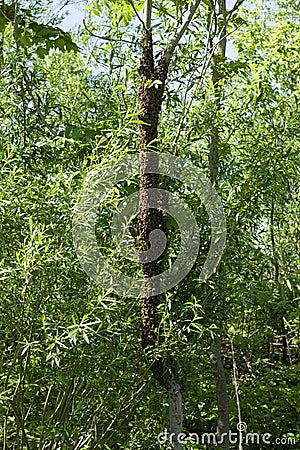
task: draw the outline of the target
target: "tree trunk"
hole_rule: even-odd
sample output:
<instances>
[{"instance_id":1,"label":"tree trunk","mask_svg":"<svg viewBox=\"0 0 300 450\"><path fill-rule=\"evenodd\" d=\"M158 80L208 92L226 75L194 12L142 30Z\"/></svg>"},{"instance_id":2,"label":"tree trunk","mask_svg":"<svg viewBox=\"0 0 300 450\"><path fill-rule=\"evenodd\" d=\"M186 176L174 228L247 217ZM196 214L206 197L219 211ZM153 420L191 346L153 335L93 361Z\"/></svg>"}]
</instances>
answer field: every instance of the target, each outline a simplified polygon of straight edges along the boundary
<instances>
[{"instance_id":1,"label":"tree trunk","mask_svg":"<svg viewBox=\"0 0 300 450\"><path fill-rule=\"evenodd\" d=\"M165 212L168 200L167 193L162 193L159 199L160 209L148 209L149 199L149 189L158 188L160 179L158 167L159 161L157 141L159 118L170 60L177 45L187 28L200 4L200 0L196 0L191 6L187 17L156 66L154 64L153 48L151 26L151 16L152 0L145 0L145 21L143 33L142 50L138 72L141 82L138 92L138 106L140 111L138 136L140 169L140 186L139 209L137 220L140 247L143 252L149 250L149 238L151 231L160 230L166 234L166 220ZM162 261L151 257L160 253L160 240L151 243L151 252L147 252L146 258L141 251L140 261L144 280L142 292L140 296L142 321L142 345L145 350L154 350L157 346L159 339L157 332L159 323L157 311L157 307L160 301L160 295L157 294L159 287L151 279L162 272ZM179 382L166 374L164 362L161 358L155 358L151 365L151 369L155 379L169 391L170 433L173 437L173 450L181 450L181 445L178 441L178 436L181 432L182 426L182 405L181 388Z\"/></svg>"},{"instance_id":2,"label":"tree trunk","mask_svg":"<svg viewBox=\"0 0 300 450\"><path fill-rule=\"evenodd\" d=\"M169 409L170 431L170 436L172 433L172 444L174 450L181 450L182 446L178 441L178 435L181 433L182 429L183 414L182 411L182 402L181 387L178 381L172 379L170 380L169 395Z\"/></svg>"},{"instance_id":3,"label":"tree trunk","mask_svg":"<svg viewBox=\"0 0 300 450\"><path fill-rule=\"evenodd\" d=\"M227 389L227 384L224 370L221 355L221 341L219 336L215 336L215 338L212 347L212 353L210 357L212 362L214 366L214 372L216 391L218 409L217 428L217 433L218 443L220 447L224 450L229 450L229 399Z\"/></svg>"},{"instance_id":4,"label":"tree trunk","mask_svg":"<svg viewBox=\"0 0 300 450\"><path fill-rule=\"evenodd\" d=\"M215 116L212 120L209 153L209 165L211 182L216 186L218 182L219 166L219 150L220 140L219 133L218 116L221 109L221 87L220 80L222 75L220 71L220 63L225 59L226 43L226 0L216 0L218 19L218 29L216 34L218 38L217 50L215 50L213 39L214 37L211 33L210 26L213 12L209 10L208 19L208 26L210 50L212 54L212 80L214 91L214 96ZM211 360L214 366L214 374L218 409L217 428L217 434L219 445L223 450L229 450L229 399L227 389L227 384L221 354L221 340L219 336L215 336L212 348ZM222 293L216 294L216 300Z\"/></svg>"},{"instance_id":5,"label":"tree trunk","mask_svg":"<svg viewBox=\"0 0 300 450\"><path fill-rule=\"evenodd\" d=\"M158 121L163 97L164 87L168 70L168 62L162 59L158 67L154 68L151 30L145 29L143 37L142 55L140 61L139 72L142 82L138 92L138 105L141 112L139 118L143 123L139 123L140 177L140 190L138 224L141 250L148 250L150 232L156 229L162 230L166 234L165 220L166 196L160 199L162 209L147 209L149 189L159 187L158 165L158 154L154 152L157 148ZM162 271L162 263L156 260L146 259L142 257L141 262L144 281L143 291L140 298L142 314L142 346L146 351L156 347L158 338L156 334L159 325L157 309L161 296L156 294L159 286L150 279ZM154 378L169 391L170 417L170 433L173 437L173 450L181 450L181 446L178 442L178 435L182 429L182 413L181 390L179 383L165 374L164 362L161 358L157 358L151 363L151 368ZM151 249L154 255L159 253L160 241L152 242ZM153 84L157 80L161 82Z\"/></svg>"},{"instance_id":6,"label":"tree trunk","mask_svg":"<svg viewBox=\"0 0 300 450\"><path fill-rule=\"evenodd\" d=\"M165 232L165 216L162 210L156 209L147 209L149 193L148 189L159 188L159 183L158 166L157 141L159 115L161 108L165 82L168 70L168 65L165 61L161 61L158 67L154 69L154 62L151 29L145 28L143 34L142 53L138 70L141 82L138 92L138 106L141 112L139 116L140 121L138 137L140 156L140 186L139 213L137 223L139 238L139 242L142 252L149 249L149 236L151 231L159 229ZM157 307L161 297L155 294L158 288L150 279L161 272L161 263L156 260L141 258L142 271L144 280L143 291L140 298L142 317L142 345L144 349L154 348L156 343L156 332L158 325ZM161 360L155 360L152 366L153 375L162 385L167 386L167 380L163 372L163 364ZM157 254L159 242L154 243L153 253ZM161 83L154 83L157 79Z\"/></svg>"}]
</instances>

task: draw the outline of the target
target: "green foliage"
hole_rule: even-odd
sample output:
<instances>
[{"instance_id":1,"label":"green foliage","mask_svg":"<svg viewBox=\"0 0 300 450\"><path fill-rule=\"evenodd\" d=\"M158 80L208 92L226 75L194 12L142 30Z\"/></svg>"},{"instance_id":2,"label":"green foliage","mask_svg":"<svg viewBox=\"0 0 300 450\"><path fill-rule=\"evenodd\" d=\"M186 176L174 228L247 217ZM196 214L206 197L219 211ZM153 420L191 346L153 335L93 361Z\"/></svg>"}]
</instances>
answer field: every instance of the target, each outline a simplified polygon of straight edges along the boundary
<instances>
[{"instance_id":1,"label":"green foliage","mask_svg":"<svg viewBox=\"0 0 300 450\"><path fill-rule=\"evenodd\" d=\"M134 1L128 0L124 1L116 0L104 0L100 3L98 0L94 0L92 6L88 6L90 11L97 16L101 16L104 12L109 14L112 26L119 25L128 26L132 21L136 13L140 12L142 10L144 3L143 1Z\"/></svg>"},{"instance_id":2,"label":"green foliage","mask_svg":"<svg viewBox=\"0 0 300 450\"><path fill-rule=\"evenodd\" d=\"M78 51L79 49L72 39L70 33L65 32L58 27L54 27L49 25L44 25L34 20L30 9L23 8L19 8L17 3L5 4L7 3L2 3L0 11L0 33L4 33L7 27L12 26L18 44L23 48L34 47L38 56L43 58L48 54L51 49L58 49L62 51Z\"/></svg>"}]
</instances>

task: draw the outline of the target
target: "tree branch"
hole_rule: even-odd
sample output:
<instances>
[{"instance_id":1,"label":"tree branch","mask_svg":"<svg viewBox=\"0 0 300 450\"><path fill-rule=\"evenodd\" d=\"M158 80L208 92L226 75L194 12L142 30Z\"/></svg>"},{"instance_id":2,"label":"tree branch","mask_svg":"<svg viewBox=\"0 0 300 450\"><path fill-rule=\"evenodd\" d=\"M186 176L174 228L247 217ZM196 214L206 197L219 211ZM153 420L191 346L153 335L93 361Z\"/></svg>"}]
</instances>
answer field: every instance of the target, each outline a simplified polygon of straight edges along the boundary
<instances>
[{"instance_id":1,"label":"tree branch","mask_svg":"<svg viewBox=\"0 0 300 450\"><path fill-rule=\"evenodd\" d=\"M144 12L146 25L146 29L148 29L148 31L151 27L151 23L152 9L152 0L145 0L144 8Z\"/></svg>"},{"instance_id":2,"label":"tree branch","mask_svg":"<svg viewBox=\"0 0 300 450\"><path fill-rule=\"evenodd\" d=\"M31 90L30 82L26 73L23 67L22 68L22 72L26 87L29 94L36 110L37 114L39 118L43 124L49 131L53 137L57 137L57 134L53 129L46 119L46 118L39 106L32 89Z\"/></svg>"},{"instance_id":3,"label":"tree branch","mask_svg":"<svg viewBox=\"0 0 300 450\"><path fill-rule=\"evenodd\" d=\"M132 7L136 16L143 26L144 30L146 27L145 22L142 20L132 0L129 0L130 4Z\"/></svg>"},{"instance_id":4,"label":"tree branch","mask_svg":"<svg viewBox=\"0 0 300 450\"><path fill-rule=\"evenodd\" d=\"M238 414L238 418L240 425L242 422L242 417L240 403L239 391L238 380L238 372L235 355L233 340L232 336L229 336L231 347L232 356L233 370L233 379L235 391L237 408ZM243 450L243 446L242 445L243 439L242 432L239 430L239 450Z\"/></svg>"},{"instance_id":5,"label":"tree branch","mask_svg":"<svg viewBox=\"0 0 300 450\"><path fill-rule=\"evenodd\" d=\"M237 10L244 2L246 0L237 0L233 7L229 12L231 14Z\"/></svg>"},{"instance_id":6,"label":"tree branch","mask_svg":"<svg viewBox=\"0 0 300 450\"><path fill-rule=\"evenodd\" d=\"M133 41L130 41L123 39L120 38L120 39L108 37L106 36L101 36L97 34L96 34L87 27L85 19L83 19L83 23L84 27L90 34L93 37L107 41L123 42L126 43L133 44Z\"/></svg>"},{"instance_id":7,"label":"tree branch","mask_svg":"<svg viewBox=\"0 0 300 450\"><path fill-rule=\"evenodd\" d=\"M190 23L191 22L196 11L201 2L201 0L195 0L194 4L191 6L189 14L186 20L181 27L165 51L163 55L163 59L164 59L168 62L171 58L173 53L181 38L185 32Z\"/></svg>"}]
</instances>

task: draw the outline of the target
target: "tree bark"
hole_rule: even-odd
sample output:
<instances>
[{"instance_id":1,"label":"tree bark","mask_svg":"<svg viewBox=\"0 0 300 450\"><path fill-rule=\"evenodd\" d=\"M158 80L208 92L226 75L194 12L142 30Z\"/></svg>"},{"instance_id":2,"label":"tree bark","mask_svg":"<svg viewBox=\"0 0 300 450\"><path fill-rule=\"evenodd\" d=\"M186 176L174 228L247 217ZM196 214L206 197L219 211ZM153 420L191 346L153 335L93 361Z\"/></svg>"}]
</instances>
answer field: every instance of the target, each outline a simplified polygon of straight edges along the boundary
<instances>
[{"instance_id":1,"label":"tree bark","mask_svg":"<svg viewBox=\"0 0 300 450\"><path fill-rule=\"evenodd\" d=\"M180 384L176 379L170 380L169 395L169 409L170 431L170 435L172 432L172 444L174 450L181 450L182 447L180 442L178 442L178 435L181 433L182 429L183 414L182 411L182 401L181 388Z\"/></svg>"},{"instance_id":2,"label":"tree bark","mask_svg":"<svg viewBox=\"0 0 300 450\"><path fill-rule=\"evenodd\" d=\"M140 112L139 118L140 122L138 133L140 168L140 187L139 210L137 225L139 236L139 242L142 252L149 249L149 235L152 230L159 229L165 232L165 216L162 210L156 209L147 209L149 189L159 187L159 175L153 172L149 173L149 168L158 172L158 165L157 142L159 115L161 108L165 83L168 71L168 63L162 59L155 69L154 64L152 37L151 29L145 28L143 33L142 52L138 72L141 80L141 84L138 90L138 105ZM161 272L161 263L156 260L149 260L142 259L141 262L144 281L143 291L140 297L142 320L142 345L144 349L154 348L156 343L156 332L158 325L157 307L161 297L155 294L157 288L150 279ZM163 364L161 360L155 360L152 365L153 376L163 385L167 387L167 380L163 372Z\"/></svg>"},{"instance_id":3,"label":"tree bark","mask_svg":"<svg viewBox=\"0 0 300 450\"><path fill-rule=\"evenodd\" d=\"M151 30L145 28L143 36L142 54L138 71L142 81L138 91L138 105L141 112L139 118L142 123L139 124L138 143L139 141L140 179L139 214L137 221L141 250L148 250L150 232L156 229L161 229L166 235L165 216L164 212L166 208L167 196L163 196L160 200L162 209L147 209L148 199L148 189L159 187L159 175L155 173L149 173L151 169L158 173L158 163L157 142L159 115L161 108L165 83L167 76L169 63L165 58L161 59L159 64L155 69L154 64ZM162 264L159 260L148 261L143 258L141 262L144 281L143 291L140 298L142 319L142 345L145 350L154 349L157 345L158 336L156 335L159 323L157 309L161 296L156 294L158 287L150 279L161 272ZM180 385L175 379L171 379L165 372L164 361L160 358L156 358L150 366L154 377L160 384L168 390L169 394L170 435L173 434L173 450L181 450L181 445L178 441L178 435L182 429L182 402ZM153 254L159 253L159 242L153 243Z\"/></svg>"},{"instance_id":4,"label":"tree bark","mask_svg":"<svg viewBox=\"0 0 300 450\"><path fill-rule=\"evenodd\" d=\"M213 40L214 37L211 33L210 26L213 10L209 11L208 18L208 27L210 50L212 54L212 80L214 91L214 96L215 116L212 120L209 153L209 166L211 182L216 186L218 182L219 166L219 158L220 134L218 122L219 118L218 115L222 108L221 99L221 86L220 81L222 75L220 71L220 62L224 61L225 57L226 47L226 0L218 0L214 3L217 7L218 23L218 28L217 32L218 42L217 48L215 51ZM221 340L219 336L215 336L212 348L211 360L214 366L214 374L218 409L217 426L217 434L219 445L223 450L229 450L229 399L227 389L227 384L221 354ZM221 292L215 296L217 300Z\"/></svg>"},{"instance_id":5,"label":"tree bark","mask_svg":"<svg viewBox=\"0 0 300 450\"><path fill-rule=\"evenodd\" d=\"M214 366L214 372L216 391L218 409L217 428L217 433L218 443L220 447L224 450L229 450L229 399L227 389L227 383L221 356L221 341L219 336L215 336L214 342L212 346L212 353L210 358Z\"/></svg>"},{"instance_id":6,"label":"tree bark","mask_svg":"<svg viewBox=\"0 0 300 450\"><path fill-rule=\"evenodd\" d=\"M211 63L212 67L212 78L215 100L214 99L215 107L215 120L212 121L210 142L209 160L210 178L213 184L216 183L219 171L219 128L217 122L218 118L218 114L221 109L221 89L220 82L221 76L219 64L224 60L226 49L226 21L225 23L226 4L226 0L218 0L218 13L219 17L218 30L218 42L216 52L214 48L213 37L210 31L210 25L208 23L209 41L210 51L212 55ZM210 11L208 15L208 22L212 20L212 11ZM223 16L223 20L219 19Z\"/></svg>"}]
</instances>

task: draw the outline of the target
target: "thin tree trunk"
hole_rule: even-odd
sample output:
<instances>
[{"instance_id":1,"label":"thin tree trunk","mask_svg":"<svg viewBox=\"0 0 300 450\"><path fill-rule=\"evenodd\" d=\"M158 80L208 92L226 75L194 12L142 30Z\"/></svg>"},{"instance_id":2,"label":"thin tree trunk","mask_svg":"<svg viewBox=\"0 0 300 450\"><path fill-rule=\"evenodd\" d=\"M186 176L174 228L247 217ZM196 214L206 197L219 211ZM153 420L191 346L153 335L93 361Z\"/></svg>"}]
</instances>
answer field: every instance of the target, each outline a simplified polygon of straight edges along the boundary
<instances>
[{"instance_id":1,"label":"thin tree trunk","mask_svg":"<svg viewBox=\"0 0 300 450\"><path fill-rule=\"evenodd\" d=\"M182 446L178 441L178 435L181 433L182 429L183 414L182 409L182 402L181 387L178 381L172 379L170 380L169 395L169 412L170 432L170 436L172 433L172 444L174 450L181 450Z\"/></svg>"},{"instance_id":2,"label":"thin tree trunk","mask_svg":"<svg viewBox=\"0 0 300 450\"><path fill-rule=\"evenodd\" d=\"M231 350L232 354L233 370L233 378L235 390L236 399L238 416L238 421L241 425L242 419L242 414L241 410L239 393L238 376L238 371L236 362L234 346L232 337L230 335ZM243 450L243 436L242 431L238 430L239 432L239 444L238 450Z\"/></svg>"},{"instance_id":3,"label":"thin tree trunk","mask_svg":"<svg viewBox=\"0 0 300 450\"><path fill-rule=\"evenodd\" d=\"M229 398L227 390L227 383L221 356L221 340L219 336L215 336L214 341L212 347L212 353L210 358L214 366L214 372L216 391L218 409L217 428L217 435L219 446L224 450L229 450Z\"/></svg>"},{"instance_id":4,"label":"thin tree trunk","mask_svg":"<svg viewBox=\"0 0 300 450\"><path fill-rule=\"evenodd\" d=\"M220 132L218 122L219 118L218 116L222 106L221 101L221 89L220 78L221 80L220 63L225 59L226 43L226 0L217 0L214 7L218 10L213 12L218 14L218 42L217 49L215 52L213 40L214 36L209 34L210 51L212 52L212 79L214 91L214 96L215 116L212 122L209 152L209 165L211 182L216 186L218 182L219 166L219 160ZM217 426L217 434L219 446L224 450L229 450L229 399L227 389L227 383L221 355L221 340L219 336L215 336L212 348L211 360L214 366L214 374L218 409ZM210 24L213 19L213 13L212 9L208 15L208 32L211 33L211 29ZM215 295L217 300L221 293Z\"/></svg>"},{"instance_id":5,"label":"thin tree trunk","mask_svg":"<svg viewBox=\"0 0 300 450\"><path fill-rule=\"evenodd\" d=\"M212 67L212 80L214 89L215 101L214 99L215 107L215 121L212 122L210 143L209 160L210 176L212 183L216 183L219 171L219 128L217 123L218 117L218 113L221 109L221 87L220 82L221 76L219 64L225 59L226 45L226 25L225 21L226 5L226 0L218 0L218 13L219 17L223 17L223 21L219 22L218 27L219 29L217 51L214 50L213 35L209 35L210 52L213 54L211 61ZM210 23L212 19L212 11L209 12L208 19L208 32L211 33L210 28Z\"/></svg>"},{"instance_id":6,"label":"thin tree trunk","mask_svg":"<svg viewBox=\"0 0 300 450\"><path fill-rule=\"evenodd\" d=\"M278 288L280 297L283 297L284 294L283 287L280 281L280 266L277 254L276 242L275 237L275 217L274 219L275 211L275 204L273 199L271 203L270 220L270 228L271 240L272 252L274 268L274 280ZM282 361L284 365L288 365L288 342L286 329L284 320L284 316L286 316L286 311L281 309L276 313L278 323L277 328L280 333L282 341ZM281 299L284 300L284 298Z\"/></svg>"}]
</instances>

